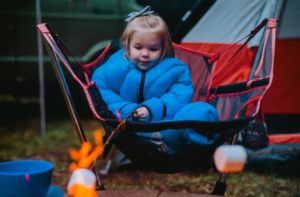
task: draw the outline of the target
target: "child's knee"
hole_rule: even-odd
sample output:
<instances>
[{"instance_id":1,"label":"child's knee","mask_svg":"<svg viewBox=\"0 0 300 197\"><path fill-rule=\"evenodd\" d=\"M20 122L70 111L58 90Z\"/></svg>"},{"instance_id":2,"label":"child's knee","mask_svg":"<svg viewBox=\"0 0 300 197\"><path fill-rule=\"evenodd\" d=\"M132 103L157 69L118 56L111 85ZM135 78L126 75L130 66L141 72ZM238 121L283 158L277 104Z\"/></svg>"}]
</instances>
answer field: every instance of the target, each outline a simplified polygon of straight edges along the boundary
<instances>
[{"instance_id":1,"label":"child's knee","mask_svg":"<svg viewBox=\"0 0 300 197\"><path fill-rule=\"evenodd\" d=\"M191 120L210 121L214 121L218 120L219 116L218 111L211 105L207 103L203 102L195 102L187 105L178 111L174 118L174 120Z\"/></svg>"}]
</instances>

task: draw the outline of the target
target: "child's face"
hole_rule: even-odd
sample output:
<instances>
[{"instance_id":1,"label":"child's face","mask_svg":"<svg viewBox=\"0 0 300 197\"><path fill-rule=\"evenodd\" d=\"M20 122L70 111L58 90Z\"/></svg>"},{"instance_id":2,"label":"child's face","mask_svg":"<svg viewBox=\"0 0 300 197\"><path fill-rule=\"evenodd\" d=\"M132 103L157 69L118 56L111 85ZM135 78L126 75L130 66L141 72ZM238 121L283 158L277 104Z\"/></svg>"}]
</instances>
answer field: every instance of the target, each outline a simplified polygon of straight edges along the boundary
<instances>
[{"instance_id":1,"label":"child's face","mask_svg":"<svg viewBox=\"0 0 300 197\"><path fill-rule=\"evenodd\" d=\"M129 57L128 57L131 61L133 63L140 69L144 71L148 70L149 69L159 62L162 52L162 44L161 37L158 33L152 32L146 32L136 31L132 36L129 46L129 54L128 52Z\"/></svg>"}]
</instances>

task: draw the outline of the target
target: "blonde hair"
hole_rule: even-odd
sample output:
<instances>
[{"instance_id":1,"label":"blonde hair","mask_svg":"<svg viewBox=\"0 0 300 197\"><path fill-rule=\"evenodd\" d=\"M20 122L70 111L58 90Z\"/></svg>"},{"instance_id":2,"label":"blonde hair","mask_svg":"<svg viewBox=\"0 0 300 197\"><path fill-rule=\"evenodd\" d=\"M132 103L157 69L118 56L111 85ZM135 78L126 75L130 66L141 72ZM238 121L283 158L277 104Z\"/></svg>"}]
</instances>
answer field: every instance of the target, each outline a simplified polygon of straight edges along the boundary
<instances>
[{"instance_id":1,"label":"blonde hair","mask_svg":"<svg viewBox=\"0 0 300 197\"><path fill-rule=\"evenodd\" d=\"M125 50L126 55L128 56L129 47L131 39L134 33L138 31L144 31L158 33L162 38L162 53L160 59L162 59L167 56L174 56L174 51L171 38L169 32L168 28L166 24L160 16L155 15L151 14L152 15L140 16L139 16L128 22L126 27L121 37L121 42Z\"/></svg>"}]
</instances>

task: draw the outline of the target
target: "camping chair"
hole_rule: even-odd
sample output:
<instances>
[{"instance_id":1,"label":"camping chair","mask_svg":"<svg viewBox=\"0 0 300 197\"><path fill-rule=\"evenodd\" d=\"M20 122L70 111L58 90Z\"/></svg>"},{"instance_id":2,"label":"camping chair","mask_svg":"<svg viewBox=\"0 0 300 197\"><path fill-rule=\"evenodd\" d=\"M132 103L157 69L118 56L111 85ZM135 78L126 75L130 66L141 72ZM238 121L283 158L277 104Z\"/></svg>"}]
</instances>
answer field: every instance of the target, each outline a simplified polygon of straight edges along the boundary
<instances>
[{"instance_id":1,"label":"camping chair","mask_svg":"<svg viewBox=\"0 0 300 197\"><path fill-rule=\"evenodd\" d=\"M93 117L101 122L104 128L109 136L105 139L107 148L112 141L126 156L131 155L130 160L137 165L147 169L165 173L197 169L211 164L211 160L203 162L203 158L211 158L216 148L220 145L226 143L234 144L237 142L238 132L246 129L249 124L253 121L260 108L260 103L265 93L271 85L273 74L273 67L276 25L275 19L265 19L262 23L251 32L246 38L248 38L242 47L259 31L263 30L262 38L252 65L252 69L247 81L239 83L223 85L218 87L211 87L214 76L214 70L215 60L222 57L221 53L211 54L198 52L188 49L174 43L175 52L175 56L185 62L189 67L195 89L193 101L203 101L208 102L217 108L220 114L220 120L212 122L184 120L186 121L169 121L146 123L120 120L111 112L107 108L94 82L90 80L92 72L100 65L107 60L108 56L119 48L118 43L113 42L103 49L100 54L94 61L84 64L77 62L79 67L75 68L69 57L70 53L47 24L39 24L37 27L41 34L48 52L51 58L54 70L66 101L67 106L81 141L87 141L80 122L77 110L70 91L66 74L71 77L83 92L89 108ZM180 162L151 153L147 154L151 148L151 144L146 143L137 137L133 132L151 132L164 130L171 128L177 129L186 128L192 128L198 131L209 139L216 136L212 143L197 147L191 147L186 153L183 158L184 162ZM226 174L221 173L213 192L215 194L223 195L226 187ZM143 150L144 154L135 154L137 148ZM75 69L79 70L79 74L75 72ZM239 57L235 54L233 58Z\"/></svg>"}]
</instances>

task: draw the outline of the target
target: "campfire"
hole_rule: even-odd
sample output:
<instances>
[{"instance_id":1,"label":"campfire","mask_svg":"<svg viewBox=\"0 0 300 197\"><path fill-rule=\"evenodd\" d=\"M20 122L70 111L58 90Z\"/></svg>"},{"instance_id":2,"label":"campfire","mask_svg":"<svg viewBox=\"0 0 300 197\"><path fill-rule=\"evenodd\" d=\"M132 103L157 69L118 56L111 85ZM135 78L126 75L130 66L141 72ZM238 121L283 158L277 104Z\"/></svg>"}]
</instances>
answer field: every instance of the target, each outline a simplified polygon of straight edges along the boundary
<instances>
[{"instance_id":1,"label":"campfire","mask_svg":"<svg viewBox=\"0 0 300 197\"><path fill-rule=\"evenodd\" d=\"M103 139L104 131L99 129L94 132L94 144L87 141L82 143L81 148L78 150L72 148L68 151L71 158L74 162L70 163L69 169L72 174L69 180L67 188L68 195L74 197L86 196L87 197L97 197L96 188L96 180L97 182L96 176L92 170L91 170L94 165L97 158L101 156L104 150Z\"/></svg>"}]
</instances>

